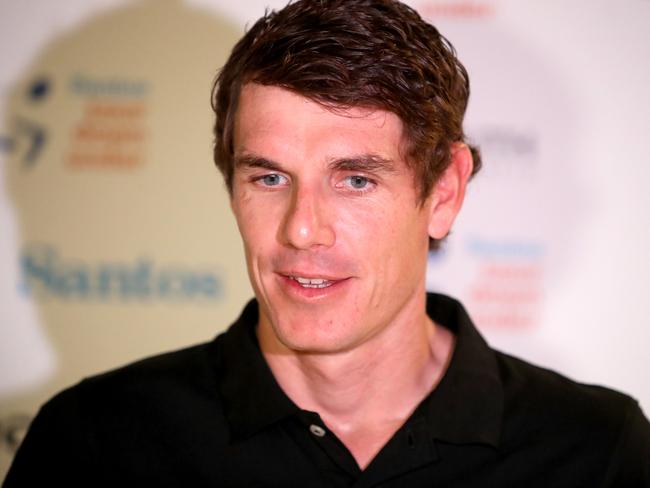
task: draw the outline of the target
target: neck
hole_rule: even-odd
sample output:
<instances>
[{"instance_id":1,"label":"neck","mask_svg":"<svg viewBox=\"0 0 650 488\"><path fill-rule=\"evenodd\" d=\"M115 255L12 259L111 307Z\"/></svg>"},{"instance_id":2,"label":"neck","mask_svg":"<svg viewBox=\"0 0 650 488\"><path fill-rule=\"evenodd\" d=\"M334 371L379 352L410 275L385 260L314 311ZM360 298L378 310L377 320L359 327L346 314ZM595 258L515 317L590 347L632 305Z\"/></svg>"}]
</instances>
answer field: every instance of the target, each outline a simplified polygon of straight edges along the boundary
<instances>
[{"instance_id":1,"label":"neck","mask_svg":"<svg viewBox=\"0 0 650 488\"><path fill-rule=\"evenodd\" d=\"M447 330L436 325L426 316L423 292L421 300L406 308L389 324L378 333L354 349L333 353L319 354L279 349L274 334L260 327L259 334L262 351L278 383L288 396L302 409L318 412L325 423L350 450L360 466L365 467L384 444L402 425L421 401L435 386L443 374L452 348L453 337Z\"/></svg>"}]
</instances>

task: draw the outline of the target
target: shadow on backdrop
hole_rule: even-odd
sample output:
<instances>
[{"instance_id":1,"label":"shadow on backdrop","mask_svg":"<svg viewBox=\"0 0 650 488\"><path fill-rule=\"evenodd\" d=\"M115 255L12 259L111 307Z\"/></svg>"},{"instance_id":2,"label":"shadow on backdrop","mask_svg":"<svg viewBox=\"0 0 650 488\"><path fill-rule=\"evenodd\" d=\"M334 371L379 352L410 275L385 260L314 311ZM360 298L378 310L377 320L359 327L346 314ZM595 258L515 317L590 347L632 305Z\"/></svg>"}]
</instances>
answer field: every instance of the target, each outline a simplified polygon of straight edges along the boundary
<instances>
[{"instance_id":1,"label":"shadow on backdrop","mask_svg":"<svg viewBox=\"0 0 650 488\"><path fill-rule=\"evenodd\" d=\"M51 41L12 90L4 118L7 192L15 212L20 294L36 306L37 323L20 323L20 316L0 337L16 361L3 375L27 368L38 359L23 334L23 327L37 328L53 350L55 361L36 381L0 398L0 476L4 474L29 418L43 401L62 388L87 376L147 355L212 338L235 318L245 300L251 296L241 245L222 180L212 161L210 90L213 78L242 32L210 12L187 6L179 0L144 0L97 15Z\"/></svg>"}]
</instances>

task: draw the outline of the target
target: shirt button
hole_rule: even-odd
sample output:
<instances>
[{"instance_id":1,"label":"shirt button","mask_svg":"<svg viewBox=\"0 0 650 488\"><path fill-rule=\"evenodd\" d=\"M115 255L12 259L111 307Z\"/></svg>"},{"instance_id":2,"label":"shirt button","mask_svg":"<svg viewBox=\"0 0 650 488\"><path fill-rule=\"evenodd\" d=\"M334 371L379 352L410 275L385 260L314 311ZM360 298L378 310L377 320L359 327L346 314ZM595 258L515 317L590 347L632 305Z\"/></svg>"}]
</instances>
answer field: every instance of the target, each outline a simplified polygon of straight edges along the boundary
<instances>
[{"instance_id":1,"label":"shirt button","mask_svg":"<svg viewBox=\"0 0 650 488\"><path fill-rule=\"evenodd\" d=\"M315 424L311 424L309 428L311 433L318 437L322 437L325 435L326 431L321 427Z\"/></svg>"}]
</instances>

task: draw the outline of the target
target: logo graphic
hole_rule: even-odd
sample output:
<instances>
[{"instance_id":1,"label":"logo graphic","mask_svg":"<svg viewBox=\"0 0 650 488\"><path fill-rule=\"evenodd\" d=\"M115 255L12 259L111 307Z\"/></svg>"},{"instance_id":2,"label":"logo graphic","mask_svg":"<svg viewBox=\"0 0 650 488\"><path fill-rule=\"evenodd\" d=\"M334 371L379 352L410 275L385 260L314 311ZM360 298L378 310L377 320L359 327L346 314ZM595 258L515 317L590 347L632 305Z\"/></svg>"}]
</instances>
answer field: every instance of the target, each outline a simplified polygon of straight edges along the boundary
<instances>
[{"instance_id":1,"label":"logo graphic","mask_svg":"<svg viewBox=\"0 0 650 488\"><path fill-rule=\"evenodd\" d=\"M476 271L468 285L468 306L471 310L476 321L480 326L499 327L529 327L537 324L539 311L543 298L543 261L546 251L543 243L534 241L491 240L473 236L466 241L466 252L477 261Z\"/></svg>"},{"instance_id":2,"label":"logo graphic","mask_svg":"<svg viewBox=\"0 0 650 488\"><path fill-rule=\"evenodd\" d=\"M10 122L11 135L6 136L0 135L0 151L10 153L22 149L22 154L19 158L25 168L31 168L36 164L46 142L47 138L47 131L39 122L23 117L17 117ZM44 76L33 81L24 95L31 104L39 104L44 102L48 97L51 91L51 83L49 79Z\"/></svg>"},{"instance_id":3,"label":"logo graphic","mask_svg":"<svg viewBox=\"0 0 650 488\"><path fill-rule=\"evenodd\" d=\"M485 160L489 161L490 171L495 175L525 178L529 180L535 176L535 172L539 169L540 161L540 149L542 142L537 132L533 129L526 129L494 125L487 125L478 127L473 127L468 131L474 141L478 143Z\"/></svg>"},{"instance_id":4,"label":"logo graphic","mask_svg":"<svg viewBox=\"0 0 650 488\"><path fill-rule=\"evenodd\" d=\"M415 6L422 16L430 18L443 17L473 17L475 18L486 17L494 14L496 10L495 0L439 0L435 1L424 2Z\"/></svg>"},{"instance_id":5,"label":"logo graphic","mask_svg":"<svg viewBox=\"0 0 650 488\"><path fill-rule=\"evenodd\" d=\"M22 281L19 286L25 294L43 298L90 301L166 301L177 302L191 300L220 300L223 295L223 279L212 269L195 270L183 265L160 265L145 257L140 257L131 262L110 262L90 263L79 260L72 261L62 259L57 250L49 245L27 246L21 255Z\"/></svg>"},{"instance_id":6,"label":"logo graphic","mask_svg":"<svg viewBox=\"0 0 650 488\"><path fill-rule=\"evenodd\" d=\"M72 128L66 162L72 167L117 168L132 168L144 162L148 137L146 128L147 110L145 99L150 90L148 82L117 78L92 78L76 73L68 82L68 93L82 101L82 116ZM49 133L42 121L16 114L9 122L8 135L0 134L0 152L16 154L23 167L29 169L35 167L41 156L48 140ZM22 95L30 106L41 105L52 96L53 84L50 78L43 76L34 79Z\"/></svg>"},{"instance_id":7,"label":"logo graphic","mask_svg":"<svg viewBox=\"0 0 650 488\"><path fill-rule=\"evenodd\" d=\"M68 84L70 92L83 101L83 114L81 119L76 122L71 133L70 144L67 156L67 163L74 168L108 168L127 169L135 167L143 163L145 156L147 107L144 100L149 92L149 83L141 81L121 78L92 78L76 73Z\"/></svg>"}]
</instances>

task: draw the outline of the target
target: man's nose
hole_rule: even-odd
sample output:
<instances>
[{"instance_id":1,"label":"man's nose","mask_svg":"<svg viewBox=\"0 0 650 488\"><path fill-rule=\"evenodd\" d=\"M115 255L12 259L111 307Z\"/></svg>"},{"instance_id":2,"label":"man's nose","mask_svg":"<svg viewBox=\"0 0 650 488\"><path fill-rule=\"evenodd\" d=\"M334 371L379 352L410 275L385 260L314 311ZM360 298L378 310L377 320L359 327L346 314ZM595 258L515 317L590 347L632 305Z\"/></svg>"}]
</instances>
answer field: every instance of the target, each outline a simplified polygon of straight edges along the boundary
<instances>
[{"instance_id":1,"label":"man's nose","mask_svg":"<svg viewBox=\"0 0 650 488\"><path fill-rule=\"evenodd\" d=\"M319 246L330 247L335 243L335 233L331 222L332 211L322 193L317 189L306 187L300 188L297 184L291 197L291 201L285 217L281 232L284 243L297 249L306 250Z\"/></svg>"}]
</instances>

